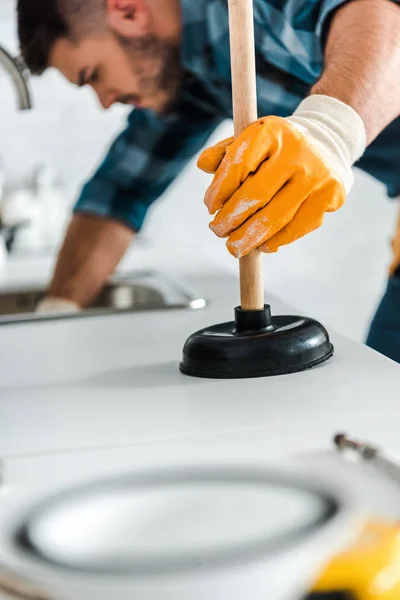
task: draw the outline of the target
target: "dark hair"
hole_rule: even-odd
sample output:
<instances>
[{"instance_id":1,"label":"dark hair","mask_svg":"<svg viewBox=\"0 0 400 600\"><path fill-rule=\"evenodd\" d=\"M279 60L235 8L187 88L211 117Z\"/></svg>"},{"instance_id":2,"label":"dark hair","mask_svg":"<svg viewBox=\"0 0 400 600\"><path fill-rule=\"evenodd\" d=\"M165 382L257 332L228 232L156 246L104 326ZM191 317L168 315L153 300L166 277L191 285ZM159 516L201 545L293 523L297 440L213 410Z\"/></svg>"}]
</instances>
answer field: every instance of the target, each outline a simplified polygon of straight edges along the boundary
<instances>
[{"instance_id":1,"label":"dark hair","mask_svg":"<svg viewBox=\"0 0 400 600\"><path fill-rule=\"evenodd\" d=\"M21 55L26 65L32 74L40 75L49 67L49 56L53 46L57 40L63 37L73 38L90 29L99 28L99 13L102 17L104 6L104 0L17 0L18 35Z\"/></svg>"}]
</instances>

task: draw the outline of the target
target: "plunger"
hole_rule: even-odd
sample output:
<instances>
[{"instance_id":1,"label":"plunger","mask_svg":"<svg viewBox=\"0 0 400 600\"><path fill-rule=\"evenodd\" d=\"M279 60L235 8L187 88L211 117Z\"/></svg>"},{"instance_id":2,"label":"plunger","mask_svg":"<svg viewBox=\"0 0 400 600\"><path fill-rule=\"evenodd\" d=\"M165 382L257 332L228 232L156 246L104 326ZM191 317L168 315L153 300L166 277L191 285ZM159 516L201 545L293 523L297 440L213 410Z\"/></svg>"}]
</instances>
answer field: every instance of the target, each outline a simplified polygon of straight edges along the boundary
<instances>
[{"instance_id":1,"label":"plunger","mask_svg":"<svg viewBox=\"0 0 400 600\"><path fill-rule=\"evenodd\" d=\"M234 321L211 326L192 334L185 343L180 371L188 375L207 378L245 378L287 374L305 370L324 362L333 355L333 348L326 330L320 323L312 319L298 316L271 316L270 306L264 303L262 254L257 250L240 259L240 280L241 306L236 308ZM253 13L252 0L229 0L229 18L233 105L235 137L246 127L257 119L256 76Z\"/></svg>"}]
</instances>

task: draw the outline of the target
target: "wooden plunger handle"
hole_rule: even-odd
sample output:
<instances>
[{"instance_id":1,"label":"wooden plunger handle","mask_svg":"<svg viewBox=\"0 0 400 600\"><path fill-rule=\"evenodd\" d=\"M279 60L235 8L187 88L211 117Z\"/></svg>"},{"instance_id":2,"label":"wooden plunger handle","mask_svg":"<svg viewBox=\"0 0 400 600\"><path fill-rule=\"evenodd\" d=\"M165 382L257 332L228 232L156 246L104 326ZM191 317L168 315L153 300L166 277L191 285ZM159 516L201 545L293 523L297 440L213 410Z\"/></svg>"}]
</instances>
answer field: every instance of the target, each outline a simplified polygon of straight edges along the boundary
<instances>
[{"instance_id":1,"label":"wooden plunger handle","mask_svg":"<svg viewBox=\"0 0 400 600\"><path fill-rule=\"evenodd\" d=\"M257 119L256 75L255 58L254 24L253 19L253 0L228 0L229 12L230 43L232 82L233 109L235 136L239 135L246 127ZM240 271L241 309L246 310L258 310L264 307L263 271L262 266L262 255L257 249L239 260Z\"/></svg>"}]
</instances>

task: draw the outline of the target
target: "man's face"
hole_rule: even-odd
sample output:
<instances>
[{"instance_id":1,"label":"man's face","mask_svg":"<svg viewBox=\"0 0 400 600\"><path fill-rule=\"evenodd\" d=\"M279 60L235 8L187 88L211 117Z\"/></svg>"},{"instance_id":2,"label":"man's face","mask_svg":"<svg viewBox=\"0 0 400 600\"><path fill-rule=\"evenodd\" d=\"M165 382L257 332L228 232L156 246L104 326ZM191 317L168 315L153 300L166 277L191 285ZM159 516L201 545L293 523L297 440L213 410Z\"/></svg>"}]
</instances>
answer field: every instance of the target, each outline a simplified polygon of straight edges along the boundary
<instances>
[{"instance_id":1,"label":"man's face","mask_svg":"<svg viewBox=\"0 0 400 600\"><path fill-rule=\"evenodd\" d=\"M155 33L148 32L140 36L123 36L109 29L97 36L92 36L75 41L65 38L59 39L53 47L50 57L50 65L58 69L70 81L78 86L89 85L94 89L103 107L107 109L116 102L153 110L159 113L167 113L176 99L182 76L180 62L180 53L179 44L160 39Z\"/></svg>"}]
</instances>

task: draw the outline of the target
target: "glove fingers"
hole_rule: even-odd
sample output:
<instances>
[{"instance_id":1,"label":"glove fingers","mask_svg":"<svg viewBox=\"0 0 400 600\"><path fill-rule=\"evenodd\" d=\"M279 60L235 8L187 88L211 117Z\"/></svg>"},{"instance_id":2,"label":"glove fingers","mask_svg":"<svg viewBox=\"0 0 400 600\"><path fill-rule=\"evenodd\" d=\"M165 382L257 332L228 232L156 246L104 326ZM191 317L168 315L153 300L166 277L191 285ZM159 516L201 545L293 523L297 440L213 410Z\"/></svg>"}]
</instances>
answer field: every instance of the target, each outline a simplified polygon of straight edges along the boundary
<instances>
[{"instance_id":1,"label":"glove fingers","mask_svg":"<svg viewBox=\"0 0 400 600\"><path fill-rule=\"evenodd\" d=\"M241 186L225 204L220 210L210 225L210 227L215 234L220 237L226 237L241 226L253 215L266 206L277 193L286 183L289 177L287 172L280 172L276 167L277 160L275 155L271 159L264 161L257 171L257 176L250 174Z\"/></svg>"},{"instance_id":2,"label":"glove fingers","mask_svg":"<svg viewBox=\"0 0 400 600\"><path fill-rule=\"evenodd\" d=\"M261 163L268 157L274 138L271 132L271 122L267 119L261 119L248 127L242 133L231 145L227 147L226 154L217 170L212 183L207 190L205 197L205 202L210 214L215 214L235 192L247 178L249 174L256 170Z\"/></svg>"},{"instance_id":3,"label":"glove fingers","mask_svg":"<svg viewBox=\"0 0 400 600\"><path fill-rule=\"evenodd\" d=\"M197 164L198 168L207 173L214 174L218 168L225 155L227 147L234 141L234 137L232 136L221 141L215 145L205 149L201 154L198 159Z\"/></svg>"},{"instance_id":4,"label":"glove fingers","mask_svg":"<svg viewBox=\"0 0 400 600\"><path fill-rule=\"evenodd\" d=\"M326 208L326 212L334 212L340 208L344 203L346 199L346 190L343 184L333 177L332 179L328 180L325 184L321 189L321 193L323 192L325 196L328 200Z\"/></svg>"},{"instance_id":5,"label":"glove fingers","mask_svg":"<svg viewBox=\"0 0 400 600\"><path fill-rule=\"evenodd\" d=\"M302 203L308 195L309 191L299 184L298 178L293 178L276 194L266 207L259 211L249 219L240 227L231 234L227 243L227 247L230 253L239 258L247 254L252 250L258 247L274 235L291 221Z\"/></svg>"},{"instance_id":6,"label":"glove fingers","mask_svg":"<svg viewBox=\"0 0 400 600\"><path fill-rule=\"evenodd\" d=\"M323 223L326 212L331 212L339 207L343 204L345 197L345 193L339 188L336 181L332 180L328 184L317 190L311 193L301 205L292 220L279 231L259 247L259 250L266 253L276 252L280 246L289 244L309 233L319 228Z\"/></svg>"}]
</instances>

